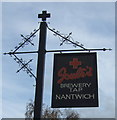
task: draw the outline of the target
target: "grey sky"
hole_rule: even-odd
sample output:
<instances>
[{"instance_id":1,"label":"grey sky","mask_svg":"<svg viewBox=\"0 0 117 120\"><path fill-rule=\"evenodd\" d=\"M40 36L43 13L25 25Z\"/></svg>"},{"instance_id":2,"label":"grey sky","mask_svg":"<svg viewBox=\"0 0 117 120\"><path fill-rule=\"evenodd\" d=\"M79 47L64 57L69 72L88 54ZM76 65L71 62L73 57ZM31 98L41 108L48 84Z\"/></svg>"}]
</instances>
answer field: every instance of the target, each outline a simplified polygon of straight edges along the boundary
<instances>
[{"instance_id":1,"label":"grey sky","mask_svg":"<svg viewBox=\"0 0 117 120\"><path fill-rule=\"evenodd\" d=\"M21 3L3 3L2 10L2 15L3 19L2 24L3 24L2 29L3 34L2 42L3 52L9 51L15 47L21 40L20 34L26 35L30 33L33 29L38 28L39 24L37 23L40 21L37 16L42 10L46 10L51 13L51 18L46 21L50 22L49 26L66 34L73 32L72 36L75 40L80 42L85 45L86 48L101 48L105 47L114 49L110 52L98 52L98 72L99 94L99 100L100 108L80 108L76 109L81 117L91 118L98 117L104 117L110 118L114 117L115 96L115 90L114 86L115 82L115 30L115 7L114 3L85 3L87 2L81 3L76 2L64 3L43 3L39 2L35 3ZM33 84L35 84L34 79L29 77L26 73L22 71L17 74L15 73L19 67L15 61L11 57L7 56L3 56L3 67L2 71L3 79L3 114L2 112L3 117L24 117L25 108L26 104L30 98L34 100L34 89ZM43 102L50 106L51 102L52 81L53 67L53 54L47 53L46 57L45 76L44 93L44 97ZM54 36L51 32L48 31L46 49L71 49L74 47L71 45L64 45L60 48L60 42L58 38ZM25 60L29 60L30 58L34 59L31 66L35 74L36 72L36 63L37 55L22 55L21 57L25 59ZM34 40L35 48L30 45L20 50L37 50L38 46L38 33L37 36Z\"/></svg>"}]
</instances>

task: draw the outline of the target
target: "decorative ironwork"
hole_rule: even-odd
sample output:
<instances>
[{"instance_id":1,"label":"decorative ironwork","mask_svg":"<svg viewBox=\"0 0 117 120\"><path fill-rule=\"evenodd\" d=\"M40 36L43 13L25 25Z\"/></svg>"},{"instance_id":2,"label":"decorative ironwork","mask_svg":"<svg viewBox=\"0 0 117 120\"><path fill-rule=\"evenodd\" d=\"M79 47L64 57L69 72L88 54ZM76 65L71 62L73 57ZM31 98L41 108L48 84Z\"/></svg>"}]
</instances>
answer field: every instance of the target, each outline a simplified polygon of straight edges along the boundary
<instances>
[{"instance_id":1,"label":"decorative ironwork","mask_svg":"<svg viewBox=\"0 0 117 120\"><path fill-rule=\"evenodd\" d=\"M34 31L30 33L30 35L25 36L21 34L21 35L23 42L21 42L17 45L19 46L16 46L14 52L12 49L11 51L15 53L15 52L21 48L25 47L24 46L29 44L29 43L34 46L34 43L32 43L33 38L37 35L34 35L39 31L40 27L39 29L35 30L37 29L32 30Z\"/></svg>"},{"instance_id":2,"label":"decorative ironwork","mask_svg":"<svg viewBox=\"0 0 117 120\"><path fill-rule=\"evenodd\" d=\"M60 40L61 41L60 46L64 44L64 43L67 44L72 44L76 49L77 46L85 50L87 49L85 48L84 45L77 41L73 41L75 40L71 37L72 33L71 31L69 34L66 34L60 33L60 31L53 29L55 28L51 29L47 24L47 28L55 34L52 35L57 36L58 36Z\"/></svg>"},{"instance_id":3,"label":"decorative ironwork","mask_svg":"<svg viewBox=\"0 0 117 120\"><path fill-rule=\"evenodd\" d=\"M64 50L48 50L45 52L60 52L61 54L61 52L76 51L89 51L87 52L94 51L107 51L107 50L111 51L112 49L111 48L107 49L106 48L96 49L88 49L84 47L84 45L77 41L73 41L75 40L71 37L72 33L71 31L69 34L63 34L59 31L53 28L52 30L47 24L47 28L52 32L53 32L54 37L55 36L58 36L60 40L61 41L60 46L64 44L64 43L67 44L72 44L75 48L78 47L83 48L81 49Z\"/></svg>"},{"instance_id":4,"label":"decorative ironwork","mask_svg":"<svg viewBox=\"0 0 117 120\"><path fill-rule=\"evenodd\" d=\"M34 29L33 32L30 33L30 35L25 36L21 34L21 35L23 42L21 42L17 45L19 46L15 46L15 50L11 50L11 51L12 52L4 53L4 55L8 54L12 57L13 57L16 62L18 63L21 68L17 70L16 74L17 73L20 72L22 70L26 72L28 74L29 74L30 77L34 77L36 79L35 75L32 73L32 69L29 64L31 62L32 62L33 59L31 59L27 62L22 59L23 58L19 58L15 55L18 54L33 53L38 53L38 51L23 52L17 52L20 48L24 48L24 46L30 44L34 46L34 43L32 43L33 38L37 36L35 34L39 31L40 27L39 29Z\"/></svg>"},{"instance_id":5,"label":"decorative ironwork","mask_svg":"<svg viewBox=\"0 0 117 120\"><path fill-rule=\"evenodd\" d=\"M32 73L32 69L30 67L29 63L32 62L32 59L27 62L25 61L21 58L21 59L16 56L16 54L21 54L34 53L38 53L38 51L31 51L17 52L20 48L24 48L26 46L24 45L32 44L30 45L34 46L34 43L32 42L34 37L37 35L35 35L40 29L40 28L38 29L34 29L33 32L30 33L30 35L25 36L21 34L21 35L23 42L20 42L16 47L15 45L15 50L11 50L10 52L6 53L4 53L4 55L9 54L12 58L14 55L14 60L18 63L21 68L19 70L18 69L16 73L17 73L21 70L26 71L27 75L28 73L30 77L32 77L36 78L34 74ZM52 30L47 24L46 22L46 24L48 29L52 32L53 32L54 37L55 36L59 36L58 37L60 40L61 41L60 46L64 44L72 44L75 48L78 47L83 48L81 49L64 50L45 50L45 52L58 52L62 53L60 52L76 51L89 51L87 52L94 51L104 51L109 50L109 51L113 49L108 49L104 48L100 49L88 49L84 47L84 45L77 41L73 41L75 40L71 37L72 33L71 31L69 34L64 34L59 31L58 31L53 28ZM37 17L42 18L42 21L44 21L47 19L44 19L51 16L45 12L43 12L44 15L42 17L42 14L38 14L40 15Z\"/></svg>"},{"instance_id":6,"label":"decorative ironwork","mask_svg":"<svg viewBox=\"0 0 117 120\"><path fill-rule=\"evenodd\" d=\"M30 77L32 77L36 78L34 74L32 73L32 69L29 64L31 62L32 62L33 59L32 59L27 62L22 59L23 58L19 58L14 54L13 53L14 59L17 63L18 63L21 68L17 70L16 74L17 73L21 71L19 70L21 70L25 71L28 75L29 74Z\"/></svg>"}]
</instances>

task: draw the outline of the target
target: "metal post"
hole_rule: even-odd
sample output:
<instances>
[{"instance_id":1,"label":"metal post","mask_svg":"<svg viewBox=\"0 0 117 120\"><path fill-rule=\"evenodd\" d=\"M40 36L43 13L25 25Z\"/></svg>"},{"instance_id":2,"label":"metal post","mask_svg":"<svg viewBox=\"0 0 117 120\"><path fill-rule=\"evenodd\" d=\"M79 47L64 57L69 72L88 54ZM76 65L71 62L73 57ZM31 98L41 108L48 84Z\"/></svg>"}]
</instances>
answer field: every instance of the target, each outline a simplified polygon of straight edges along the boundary
<instances>
[{"instance_id":1,"label":"metal post","mask_svg":"<svg viewBox=\"0 0 117 120\"><path fill-rule=\"evenodd\" d=\"M46 37L47 25L45 21L47 20L45 19L50 17L50 16L49 12L47 15L47 11L42 11L42 14L40 14L39 13L38 18L42 18L43 23L42 21L40 24L40 29L39 44L38 54L37 69L37 76L36 83L35 98L34 113L34 120L40 120L41 118L42 109L43 95L43 91L44 75L45 60L45 56L46 50L45 51L46 43Z\"/></svg>"},{"instance_id":2,"label":"metal post","mask_svg":"<svg viewBox=\"0 0 117 120\"><path fill-rule=\"evenodd\" d=\"M41 22L40 27L40 32L39 45L38 56L37 71L36 87L35 96L35 100L34 115L34 120L40 120L41 116L42 103L43 97L43 88L44 74L44 70L45 58L45 54L46 38L46 29L47 31L46 26L46 22Z\"/></svg>"}]
</instances>

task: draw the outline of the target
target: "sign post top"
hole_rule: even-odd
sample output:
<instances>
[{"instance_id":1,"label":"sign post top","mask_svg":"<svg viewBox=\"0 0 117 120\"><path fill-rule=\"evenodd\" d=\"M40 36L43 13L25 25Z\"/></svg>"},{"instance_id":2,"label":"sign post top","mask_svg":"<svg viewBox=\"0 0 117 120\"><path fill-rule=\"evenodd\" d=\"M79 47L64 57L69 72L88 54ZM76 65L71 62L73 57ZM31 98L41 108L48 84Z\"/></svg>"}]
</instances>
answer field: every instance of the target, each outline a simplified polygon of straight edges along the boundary
<instances>
[{"instance_id":1,"label":"sign post top","mask_svg":"<svg viewBox=\"0 0 117 120\"><path fill-rule=\"evenodd\" d=\"M38 18L42 18L42 21L46 21L46 18L50 18L50 13L47 13L47 11L42 11L42 14L38 14Z\"/></svg>"}]
</instances>

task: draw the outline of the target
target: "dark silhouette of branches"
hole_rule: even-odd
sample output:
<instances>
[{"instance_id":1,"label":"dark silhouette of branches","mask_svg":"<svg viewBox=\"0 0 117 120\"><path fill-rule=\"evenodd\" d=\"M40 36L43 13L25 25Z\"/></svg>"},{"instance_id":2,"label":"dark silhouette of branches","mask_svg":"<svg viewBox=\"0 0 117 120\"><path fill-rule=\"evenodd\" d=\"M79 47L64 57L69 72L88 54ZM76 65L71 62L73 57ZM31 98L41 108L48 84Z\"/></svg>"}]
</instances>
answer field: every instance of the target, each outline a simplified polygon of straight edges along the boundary
<instances>
[{"instance_id":1,"label":"dark silhouette of branches","mask_svg":"<svg viewBox=\"0 0 117 120\"><path fill-rule=\"evenodd\" d=\"M51 120L60 120L60 118L65 118L65 120L69 120L70 119L75 120L79 120L79 115L76 111L69 109L59 110L61 109L54 109L49 107L45 105L43 105L42 114L41 118L46 119L50 118L48 119ZM25 120L33 120L34 108L34 102L31 100L30 99L26 106Z\"/></svg>"}]
</instances>

